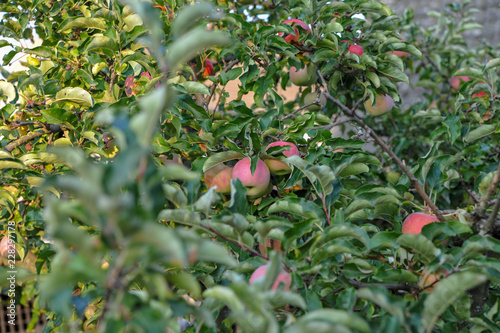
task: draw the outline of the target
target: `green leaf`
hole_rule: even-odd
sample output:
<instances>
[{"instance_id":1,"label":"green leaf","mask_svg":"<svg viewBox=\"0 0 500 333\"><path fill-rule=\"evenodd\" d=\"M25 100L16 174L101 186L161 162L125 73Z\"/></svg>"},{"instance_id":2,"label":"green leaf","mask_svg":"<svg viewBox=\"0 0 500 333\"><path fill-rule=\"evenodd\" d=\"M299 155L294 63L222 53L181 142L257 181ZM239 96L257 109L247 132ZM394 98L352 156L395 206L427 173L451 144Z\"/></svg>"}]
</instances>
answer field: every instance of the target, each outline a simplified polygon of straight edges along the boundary
<instances>
[{"instance_id":1,"label":"green leaf","mask_svg":"<svg viewBox=\"0 0 500 333\"><path fill-rule=\"evenodd\" d=\"M198 24L200 20L218 20L222 17L216 13L213 3L207 2L199 2L194 5L188 6L183 7L178 13L175 19L172 24L172 31L173 35L177 38L184 34Z\"/></svg>"},{"instance_id":2,"label":"green leaf","mask_svg":"<svg viewBox=\"0 0 500 333\"><path fill-rule=\"evenodd\" d=\"M445 310L454 303L456 299L462 295L468 290L477 286L482 283L484 283L487 279L484 275L477 273L464 271L452 274L440 281L431 294L424 302L420 332L431 333L436 323Z\"/></svg>"},{"instance_id":3,"label":"green leaf","mask_svg":"<svg viewBox=\"0 0 500 333\"><path fill-rule=\"evenodd\" d=\"M351 176L370 171L369 170L369 168L366 164L362 163L355 163L347 165L343 167L336 170L338 175L345 178Z\"/></svg>"},{"instance_id":4,"label":"green leaf","mask_svg":"<svg viewBox=\"0 0 500 333\"><path fill-rule=\"evenodd\" d=\"M188 94L204 94L208 95L210 94L210 90L203 84L198 82L190 81L186 81L188 82L184 82L181 84L185 89Z\"/></svg>"},{"instance_id":5,"label":"green leaf","mask_svg":"<svg viewBox=\"0 0 500 333\"><path fill-rule=\"evenodd\" d=\"M0 163L0 169L25 169L25 167L22 163L13 161L1 160Z\"/></svg>"},{"instance_id":6,"label":"green leaf","mask_svg":"<svg viewBox=\"0 0 500 333\"><path fill-rule=\"evenodd\" d=\"M103 19L99 18L95 18L77 17L79 18L74 18L69 20L67 24L57 30L60 32L74 28L86 28L91 29L106 30L106 21Z\"/></svg>"},{"instance_id":7,"label":"green leaf","mask_svg":"<svg viewBox=\"0 0 500 333\"><path fill-rule=\"evenodd\" d=\"M194 226L201 224L201 220L198 214L192 211L185 209L164 209L158 214L158 219L163 220L170 221L181 224L185 225Z\"/></svg>"},{"instance_id":8,"label":"green leaf","mask_svg":"<svg viewBox=\"0 0 500 333\"><path fill-rule=\"evenodd\" d=\"M136 14L132 14L124 18L123 20L125 24L124 30L128 32L132 31L136 26L141 26L143 25L143 21L140 15Z\"/></svg>"},{"instance_id":9,"label":"green leaf","mask_svg":"<svg viewBox=\"0 0 500 333\"><path fill-rule=\"evenodd\" d=\"M496 67L500 66L500 58L496 58L489 60L485 66L484 70L486 71Z\"/></svg>"},{"instance_id":10,"label":"green leaf","mask_svg":"<svg viewBox=\"0 0 500 333\"><path fill-rule=\"evenodd\" d=\"M56 94L55 98L55 102L71 102L79 104L86 106L94 106L94 101L90 94L85 90L79 87L66 87L61 90Z\"/></svg>"},{"instance_id":11,"label":"green leaf","mask_svg":"<svg viewBox=\"0 0 500 333\"><path fill-rule=\"evenodd\" d=\"M409 234L402 234L397 240L397 244L421 256L424 262L428 263L435 259L441 252L438 248L436 248L432 242L423 235Z\"/></svg>"},{"instance_id":12,"label":"green leaf","mask_svg":"<svg viewBox=\"0 0 500 333\"><path fill-rule=\"evenodd\" d=\"M6 97L6 102L8 103L12 101L16 98L16 90L13 84L9 82L5 81L1 80L3 81L0 81L0 92L2 97Z\"/></svg>"},{"instance_id":13,"label":"green leaf","mask_svg":"<svg viewBox=\"0 0 500 333\"><path fill-rule=\"evenodd\" d=\"M198 250L197 258L201 261L205 261L209 262L218 263L232 267L236 266L236 262L231 256L227 250L220 244L214 242L210 240L202 240L202 241Z\"/></svg>"},{"instance_id":14,"label":"green leaf","mask_svg":"<svg viewBox=\"0 0 500 333\"><path fill-rule=\"evenodd\" d=\"M484 76L482 71L478 69L472 68L463 68L458 70L452 75L455 76L467 76L473 78L480 79L484 80Z\"/></svg>"},{"instance_id":15,"label":"green leaf","mask_svg":"<svg viewBox=\"0 0 500 333\"><path fill-rule=\"evenodd\" d=\"M366 321L357 315L344 310L328 309L320 309L309 313L297 319L297 322L285 331L285 333L296 333L311 332L309 324L320 322L324 324L322 332L336 332L335 328L338 326L345 327L354 330L364 332L371 332L369 325Z\"/></svg>"},{"instance_id":16,"label":"green leaf","mask_svg":"<svg viewBox=\"0 0 500 333\"><path fill-rule=\"evenodd\" d=\"M33 54L42 57L47 58L51 58L54 54L54 52L52 48L42 46L38 46L31 49L25 49L24 52L28 54Z\"/></svg>"},{"instance_id":17,"label":"green leaf","mask_svg":"<svg viewBox=\"0 0 500 333\"><path fill-rule=\"evenodd\" d=\"M240 159L242 158L242 154L238 152L232 151L226 151L218 153L217 153L209 157L205 162L203 166L203 172L205 172L215 166L221 163L223 163L231 160Z\"/></svg>"},{"instance_id":18,"label":"green leaf","mask_svg":"<svg viewBox=\"0 0 500 333\"><path fill-rule=\"evenodd\" d=\"M89 44L87 45L86 50L87 52L96 49L108 49L112 51L116 51L118 50L118 46L115 40L109 37L103 36L94 36Z\"/></svg>"},{"instance_id":19,"label":"green leaf","mask_svg":"<svg viewBox=\"0 0 500 333\"><path fill-rule=\"evenodd\" d=\"M341 32L343 31L343 27L340 23L332 21L326 24L324 29L323 32L326 33L330 33Z\"/></svg>"},{"instance_id":20,"label":"green leaf","mask_svg":"<svg viewBox=\"0 0 500 333\"><path fill-rule=\"evenodd\" d=\"M276 202L269 207L268 212L270 214L281 212L289 213L308 218L324 220L324 214L321 208L313 202L302 198L287 197Z\"/></svg>"},{"instance_id":21,"label":"green leaf","mask_svg":"<svg viewBox=\"0 0 500 333\"><path fill-rule=\"evenodd\" d=\"M467 133L464 138L464 142L468 143L472 142L481 138L492 134L496 132L496 127L495 125L485 124Z\"/></svg>"},{"instance_id":22,"label":"green leaf","mask_svg":"<svg viewBox=\"0 0 500 333\"><path fill-rule=\"evenodd\" d=\"M204 49L222 45L228 44L232 41L227 34L221 31L208 31L204 28L200 27L190 31L184 35L182 39L179 39L169 45L167 52L167 60L174 71L179 66L180 66L185 62L192 58L198 53Z\"/></svg>"}]
</instances>

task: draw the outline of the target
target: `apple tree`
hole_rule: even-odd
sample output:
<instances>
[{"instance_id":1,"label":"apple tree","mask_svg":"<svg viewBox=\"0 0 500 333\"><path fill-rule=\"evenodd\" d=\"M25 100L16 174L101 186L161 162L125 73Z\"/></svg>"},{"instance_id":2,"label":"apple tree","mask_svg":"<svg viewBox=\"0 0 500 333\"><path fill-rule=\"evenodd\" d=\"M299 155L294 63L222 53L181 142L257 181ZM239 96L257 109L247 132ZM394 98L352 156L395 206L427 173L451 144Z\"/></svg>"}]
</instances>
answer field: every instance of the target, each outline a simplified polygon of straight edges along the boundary
<instances>
[{"instance_id":1,"label":"apple tree","mask_svg":"<svg viewBox=\"0 0 500 333\"><path fill-rule=\"evenodd\" d=\"M9 71L2 67L0 142L2 238L13 242L2 242L1 285L9 290L9 270L16 269L16 287L8 296L20 305L34 300L31 330L40 316L46 317L45 332L306 332L483 332L500 330L500 253L499 84L500 50L487 43L470 48L463 36L466 31L483 28L470 18L470 0L448 5L446 13L431 13L439 23L427 30L413 23L411 9L400 17L380 1L268 0L195 2L179 0L6 0L1 3L1 48L10 48L2 60L3 66L20 62L25 68ZM418 86L424 91L415 103L406 103L399 92L402 85ZM26 40L41 40L41 46L26 47Z\"/></svg>"}]
</instances>

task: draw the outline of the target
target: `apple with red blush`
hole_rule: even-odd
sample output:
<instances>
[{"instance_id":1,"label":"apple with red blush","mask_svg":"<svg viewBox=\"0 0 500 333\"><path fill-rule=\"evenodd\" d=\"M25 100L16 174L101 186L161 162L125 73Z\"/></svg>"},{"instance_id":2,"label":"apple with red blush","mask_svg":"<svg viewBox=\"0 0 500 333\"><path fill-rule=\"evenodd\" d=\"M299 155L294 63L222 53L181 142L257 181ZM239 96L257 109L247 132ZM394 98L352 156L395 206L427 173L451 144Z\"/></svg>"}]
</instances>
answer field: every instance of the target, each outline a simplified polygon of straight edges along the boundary
<instances>
[{"instance_id":1,"label":"apple with red blush","mask_svg":"<svg viewBox=\"0 0 500 333\"><path fill-rule=\"evenodd\" d=\"M282 290L289 291L291 283L291 275L287 272L281 271L271 286L271 290L276 290L282 286ZM258 281L262 281L265 277L268 269L268 265L262 265L255 270L252 274L249 281L251 285Z\"/></svg>"},{"instance_id":2,"label":"apple with red blush","mask_svg":"<svg viewBox=\"0 0 500 333\"><path fill-rule=\"evenodd\" d=\"M251 159L248 157L246 157L237 162L234 167L232 171L232 179L239 179L242 183L247 189L247 196L250 198L257 198L264 195L269 192L270 178L270 171L267 165L262 160L258 159L255 171L252 174L251 165Z\"/></svg>"},{"instance_id":3,"label":"apple with red blush","mask_svg":"<svg viewBox=\"0 0 500 333\"><path fill-rule=\"evenodd\" d=\"M403 223L402 228L402 233L416 234L420 234L423 227L428 224L435 222L440 222L436 216L427 214L422 212L417 212L411 214L407 216Z\"/></svg>"},{"instance_id":4,"label":"apple with red blush","mask_svg":"<svg viewBox=\"0 0 500 333\"><path fill-rule=\"evenodd\" d=\"M278 175L285 175L291 173L291 168L284 162L277 159L267 158L264 162L268 167L271 173ZM272 147L287 147L282 152L285 157L295 156L294 155L300 156L300 153L296 145L292 143L284 141L277 141L270 144L266 147L266 151Z\"/></svg>"}]
</instances>

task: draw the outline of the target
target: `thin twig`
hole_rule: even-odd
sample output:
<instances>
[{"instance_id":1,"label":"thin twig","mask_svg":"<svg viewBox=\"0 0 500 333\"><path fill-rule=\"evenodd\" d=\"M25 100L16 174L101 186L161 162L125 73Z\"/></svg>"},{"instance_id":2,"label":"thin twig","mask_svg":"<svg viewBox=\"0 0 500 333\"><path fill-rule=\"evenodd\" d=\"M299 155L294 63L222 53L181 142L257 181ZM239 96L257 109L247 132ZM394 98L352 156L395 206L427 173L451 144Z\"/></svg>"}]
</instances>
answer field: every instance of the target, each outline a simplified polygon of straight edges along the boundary
<instances>
[{"instance_id":1,"label":"thin twig","mask_svg":"<svg viewBox=\"0 0 500 333\"><path fill-rule=\"evenodd\" d=\"M283 117L282 120L285 120L296 115L299 112L309 107L310 106L315 105L319 105L319 103L315 101L315 102L310 103L303 106L295 110L291 113Z\"/></svg>"},{"instance_id":2,"label":"thin twig","mask_svg":"<svg viewBox=\"0 0 500 333\"><path fill-rule=\"evenodd\" d=\"M253 255L256 256L260 257L266 260L270 259L266 256L242 244L223 235L219 233L209 226L203 225L197 225L200 227L212 233L217 237L221 238L239 247L245 251L248 252Z\"/></svg>"},{"instance_id":3,"label":"thin twig","mask_svg":"<svg viewBox=\"0 0 500 333\"><path fill-rule=\"evenodd\" d=\"M385 144L379 136L360 118L352 110L335 98L329 93L328 86L321 72L318 69L318 75L320 78L325 89L325 96L336 105L348 116L367 132L375 141L392 159L402 170L407 176L412 183L414 187L421 197L431 209L432 211L441 222L445 221L439 209L432 201L426 193L415 176L410 170L399 158L392 150L389 146Z\"/></svg>"},{"instance_id":4,"label":"thin twig","mask_svg":"<svg viewBox=\"0 0 500 333\"><path fill-rule=\"evenodd\" d=\"M6 145L3 149L3 150L7 152L11 152L18 147L36 138L43 136L43 135L51 133L50 131L44 128L37 131L33 132L14 141Z\"/></svg>"},{"instance_id":5,"label":"thin twig","mask_svg":"<svg viewBox=\"0 0 500 333\"><path fill-rule=\"evenodd\" d=\"M403 291L412 292L418 289L418 287L409 284L403 283L394 284L374 283L366 283L360 282L356 280L350 279L346 277L347 280L354 288L358 289L368 287L374 287L378 286L390 290Z\"/></svg>"},{"instance_id":6,"label":"thin twig","mask_svg":"<svg viewBox=\"0 0 500 333\"><path fill-rule=\"evenodd\" d=\"M208 105L209 105L212 98L214 94L215 90L217 86L217 83L213 83L213 84L210 89L210 94L207 98L205 104ZM236 58L227 64L228 65L224 68L223 72L226 73L236 65L236 64L240 61ZM214 112L215 114L215 109Z\"/></svg>"}]
</instances>

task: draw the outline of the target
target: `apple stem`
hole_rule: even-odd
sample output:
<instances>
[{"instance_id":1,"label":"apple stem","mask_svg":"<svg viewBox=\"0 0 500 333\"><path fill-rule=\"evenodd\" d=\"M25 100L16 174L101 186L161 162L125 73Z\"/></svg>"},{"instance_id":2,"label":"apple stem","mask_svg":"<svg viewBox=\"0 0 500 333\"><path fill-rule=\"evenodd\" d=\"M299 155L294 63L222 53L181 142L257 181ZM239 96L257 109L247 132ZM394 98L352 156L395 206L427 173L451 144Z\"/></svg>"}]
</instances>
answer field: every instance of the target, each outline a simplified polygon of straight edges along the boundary
<instances>
[{"instance_id":1,"label":"apple stem","mask_svg":"<svg viewBox=\"0 0 500 333\"><path fill-rule=\"evenodd\" d=\"M325 97L336 105L349 117L366 131L385 152L389 154L391 158L402 170L407 176L412 183L415 189L440 221L444 222L445 220L437 206L432 201L426 193L413 173L409 169L392 150L389 146L387 146L377 134L360 118L354 113L359 106L367 97L366 96L355 103L352 109L350 109L345 105L335 98L329 93L328 86L321 72L318 69L317 73L322 82L322 84L325 89Z\"/></svg>"}]
</instances>

